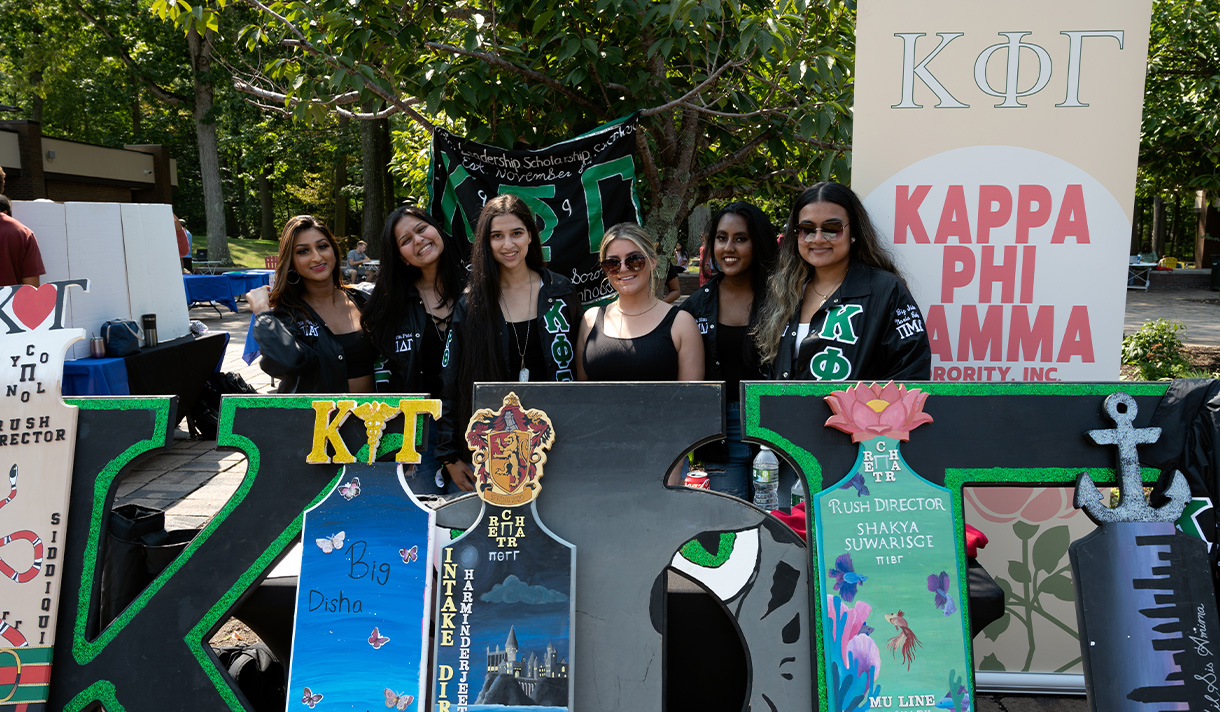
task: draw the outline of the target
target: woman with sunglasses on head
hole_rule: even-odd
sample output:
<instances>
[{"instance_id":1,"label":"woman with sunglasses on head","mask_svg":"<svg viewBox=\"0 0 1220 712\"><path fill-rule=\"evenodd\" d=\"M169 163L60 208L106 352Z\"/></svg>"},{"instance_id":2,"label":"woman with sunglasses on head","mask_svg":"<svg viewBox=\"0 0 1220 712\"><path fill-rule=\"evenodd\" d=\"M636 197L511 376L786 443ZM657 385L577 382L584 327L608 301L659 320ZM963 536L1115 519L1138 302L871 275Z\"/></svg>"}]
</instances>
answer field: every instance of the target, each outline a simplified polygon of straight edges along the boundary
<instances>
[{"instance_id":1,"label":"woman with sunglasses on head","mask_svg":"<svg viewBox=\"0 0 1220 712\"><path fill-rule=\"evenodd\" d=\"M247 301L255 315L253 335L262 353L261 366L266 373L280 380L279 393L364 393L373 391L373 365L376 351L360 324L365 295L341 282L340 254L336 239L322 222L309 215L292 217L286 224L281 235L274 289L261 287L247 293Z\"/></svg>"},{"instance_id":2,"label":"woman with sunglasses on head","mask_svg":"<svg viewBox=\"0 0 1220 712\"><path fill-rule=\"evenodd\" d=\"M694 458L704 464L712 489L748 499L752 453L751 446L742 442L739 402L739 385L742 380L760 380L768 377L748 330L756 324L765 300L767 275L774 269L778 249L770 221L759 208L747 202L734 202L717 211L708 223L706 252L713 256L718 269L710 281L701 287L682 304L681 309L692 314L702 335L705 357L705 379L725 381L726 421L727 439L698 448Z\"/></svg>"},{"instance_id":3,"label":"woman with sunglasses on head","mask_svg":"<svg viewBox=\"0 0 1220 712\"><path fill-rule=\"evenodd\" d=\"M602 381L696 381L704 379L703 343L693 317L658 298L653 280L657 261L655 248L649 235L640 226L630 223L621 223L610 228L603 238L599 254L603 271L619 297L611 304L584 312L577 347L579 380Z\"/></svg>"},{"instance_id":4,"label":"woman with sunglasses on head","mask_svg":"<svg viewBox=\"0 0 1220 712\"><path fill-rule=\"evenodd\" d=\"M378 391L388 393L425 393L434 398L440 398L442 387L442 354L456 303L465 284L466 273L462 263L460 247L424 209L413 206L403 206L392 212L385 222L382 237L383 264L363 315L363 327L369 334L380 355L376 376ZM444 491L446 481L441 467L433 455L437 434L436 426L428 428L429 438L420 452L422 461L408 474L421 473L411 488L416 494L429 493L431 483L435 480L436 491Z\"/></svg>"},{"instance_id":5,"label":"woman with sunglasses on head","mask_svg":"<svg viewBox=\"0 0 1220 712\"><path fill-rule=\"evenodd\" d=\"M475 231L469 285L457 305L443 358L443 404L436 454L459 489L473 491L474 481L463 436L471 411L474 382L533 381L567 381L575 379L573 343L580 305L576 290L569 280L544 268L541 241L535 217L522 199L512 195L499 195L483 206Z\"/></svg>"},{"instance_id":6,"label":"woman with sunglasses on head","mask_svg":"<svg viewBox=\"0 0 1220 712\"><path fill-rule=\"evenodd\" d=\"M769 365L773 377L779 380L929 380L932 354L919 308L881 243L864 207L851 189L836 182L823 182L805 190L795 199L779 250L778 266L769 278L767 301L753 331L763 363Z\"/></svg>"}]
</instances>

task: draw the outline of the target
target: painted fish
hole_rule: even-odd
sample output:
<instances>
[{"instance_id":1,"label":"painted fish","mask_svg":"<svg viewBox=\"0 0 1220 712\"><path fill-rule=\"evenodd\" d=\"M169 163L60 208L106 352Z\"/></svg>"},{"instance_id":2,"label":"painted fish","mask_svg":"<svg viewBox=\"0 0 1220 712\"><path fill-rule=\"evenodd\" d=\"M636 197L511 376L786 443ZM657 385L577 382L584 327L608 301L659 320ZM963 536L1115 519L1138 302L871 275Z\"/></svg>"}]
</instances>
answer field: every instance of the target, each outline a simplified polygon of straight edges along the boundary
<instances>
[{"instance_id":1,"label":"painted fish","mask_svg":"<svg viewBox=\"0 0 1220 712\"><path fill-rule=\"evenodd\" d=\"M865 484L865 480L862 473L858 473L838 488L841 489L849 489L854 487L857 491L858 496L866 496L870 494L869 490Z\"/></svg>"},{"instance_id":2,"label":"painted fish","mask_svg":"<svg viewBox=\"0 0 1220 712\"><path fill-rule=\"evenodd\" d=\"M836 558L834 567L829 570L829 576L835 579L834 589L839 592L839 595L844 602L852 602L857 594L857 587L866 581L867 577L854 572L854 566L850 554L841 554Z\"/></svg>"},{"instance_id":3,"label":"painted fish","mask_svg":"<svg viewBox=\"0 0 1220 712\"><path fill-rule=\"evenodd\" d=\"M900 610L895 614L884 614L885 619L896 628L898 634L888 641L887 646L896 659L900 650L903 661L909 670L914 658L916 647L922 647L922 644L911 629L904 616L904 611Z\"/></svg>"},{"instance_id":4,"label":"painted fish","mask_svg":"<svg viewBox=\"0 0 1220 712\"><path fill-rule=\"evenodd\" d=\"M952 616L957 610L957 606L949 594L950 582L950 578L944 570L938 575L929 575L927 581L928 590L935 594L934 602L936 607L943 612L945 616Z\"/></svg>"}]
</instances>

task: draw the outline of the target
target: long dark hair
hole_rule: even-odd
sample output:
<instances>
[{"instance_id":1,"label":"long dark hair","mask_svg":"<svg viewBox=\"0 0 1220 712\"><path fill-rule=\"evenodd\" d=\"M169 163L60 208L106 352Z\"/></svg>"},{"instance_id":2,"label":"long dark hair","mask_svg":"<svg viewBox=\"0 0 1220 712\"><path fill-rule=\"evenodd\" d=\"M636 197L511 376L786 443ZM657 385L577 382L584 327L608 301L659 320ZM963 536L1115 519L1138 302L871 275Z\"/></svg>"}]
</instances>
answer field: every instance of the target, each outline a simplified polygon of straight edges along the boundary
<instances>
[{"instance_id":1,"label":"long dark hair","mask_svg":"<svg viewBox=\"0 0 1220 712\"><path fill-rule=\"evenodd\" d=\"M776 358L784 330L801 302L806 282L813 276L815 269L800 256L797 227L801 210L811 203L832 202L843 208L848 218L849 262L856 261L894 274L902 281L902 276L877 236L877 232L859 198L848 186L835 182L822 182L805 189L794 201L780 246L778 264L769 276L767 303L754 330L754 335L763 363L770 363Z\"/></svg>"},{"instance_id":2,"label":"long dark hair","mask_svg":"<svg viewBox=\"0 0 1220 712\"><path fill-rule=\"evenodd\" d=\"M415 283L423 276L420 268L406 262L401 256L395 232L398 223L407 216L416 218L434 227L442 240L442 252L434 283L438 296L446 303L456 302L463 288L466 275L461 258L461 249L455 240L442 229L438 221L421 208L409 205L397 208L386 218L381 237L382 266L373 290L362 316L362 328L371 334L375 345L382 353L393 353L393 332L399 324L403 310L407 309Z\"/></svg>"},{"instance_id":3,"label":"long dark hair","mask_svg":"<svg viewBox=\"0 0 1220 712\"><path fill-rule=\"evenodd\" d=\"M269 295L270 305L274 308L285 308L301 316L308 314L309 310L304 300L303 278L293 269L293 262L295 239L301 233L310 229L318 230L328 241L335 256L335 263L331 276L335 289L345 286L342 281L342 255L335 237L327 226L321 221L311 215L297 215L287 221L281 233L275 275L275 284Z\"/></svg>"},{"instance_id":4,"label":"long dark hair","mask_svg":"<svg viewBox=\"0 0 1220 712\"><path fill-rule=\"evenodd\" d=\"M461 395L461 414L469 416L473 384L479 381L504 381L508 378L503 365L504 356L501 352L499 327L501 293L499 265L495 260L490 244L493 218L505 215L515 216L524 224L530 239L525 258L526 266L541 275L545 269L539 230L533 213L520 197L504 194L491 199L483 206L475 230L475 238L471 254L471 274L467 294L467 303L464 320L461 325L462 357L459 372Z\"/></svg>"},{"instance_id":5,"label":"long dark hair","mask_svg":"<svg viewBox=\"0 0 1220 712\"><path fill-rule=\"evenodd\" d=\"M766 214L754 204L746 202L734 202L725 206L713 214L705 230L705 256L714 256L714 244L720 221L725 215L733 214L742 218L746 225L752 248L751 275L751 288L754 296L750 314L750 325L755 323L767 293L766 287L768 276L773 270L777 260L778 252L775 230Z\"/></svg>"}]
</instances>

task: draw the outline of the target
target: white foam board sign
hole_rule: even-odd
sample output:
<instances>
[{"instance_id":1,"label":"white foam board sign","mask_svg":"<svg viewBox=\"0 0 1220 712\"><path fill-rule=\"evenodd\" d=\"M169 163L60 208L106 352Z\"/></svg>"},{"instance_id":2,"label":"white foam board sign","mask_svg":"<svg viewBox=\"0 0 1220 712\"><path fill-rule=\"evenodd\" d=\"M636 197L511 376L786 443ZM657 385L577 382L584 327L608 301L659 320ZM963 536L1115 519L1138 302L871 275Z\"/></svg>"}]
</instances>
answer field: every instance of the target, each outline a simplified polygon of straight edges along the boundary
<instances>
[{"instance_id":1,"label":"white foam board sign","mask_svg":"<svg viewBox=\"0 0 1220 712\"><path fill-rule=\"evenodd\" d=\"M69 292L69 300L72 306L72 326L85 329L90 335L100 334L100 328L107 320L131 318L132 311L127 288L128 275L123 240L123 228L119 203L85 203L71 202L64 204L67 226L69 279L90 279L90 290L87 294L75 289ZM73 346L73 358L88 357L87 342L79 342Z\"/></svg>"},{"instance_id":2,"label":"white foam board sign","mask_svg":"<svg viewBox=\"0 0 1220 712\"><path fill-rule=\"evenodd\" d=\"M157 315L158 340L163 342L189 334L189 318L171 205L163 204L123 204L120 206L127 273L129 277L127 284L132 319L139 322L142 314L153 313Z\"/></svg>"}]
</instances>

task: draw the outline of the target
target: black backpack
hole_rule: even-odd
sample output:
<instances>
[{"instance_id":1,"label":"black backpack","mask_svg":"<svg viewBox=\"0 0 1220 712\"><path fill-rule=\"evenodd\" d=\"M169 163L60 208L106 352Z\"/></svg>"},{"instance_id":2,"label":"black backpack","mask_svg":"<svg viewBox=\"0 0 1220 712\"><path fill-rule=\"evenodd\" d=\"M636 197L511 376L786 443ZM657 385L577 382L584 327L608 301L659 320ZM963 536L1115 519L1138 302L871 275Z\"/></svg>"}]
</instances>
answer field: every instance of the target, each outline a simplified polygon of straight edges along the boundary
<instances>
[{"instance_id":1,"label":"black backpack","mask_svg":"<svg viewBox=\"0 0 1220 712\"><path fill-rule=\"evenodd\" d=\"M205 384L201 393L192 408L188 417L188 424L191 434L206 440L216 440L221 399L222 394L257 394L256 390L251 386L238 374L230 372L214 373Z\"/></svg>"}]
</instances>

